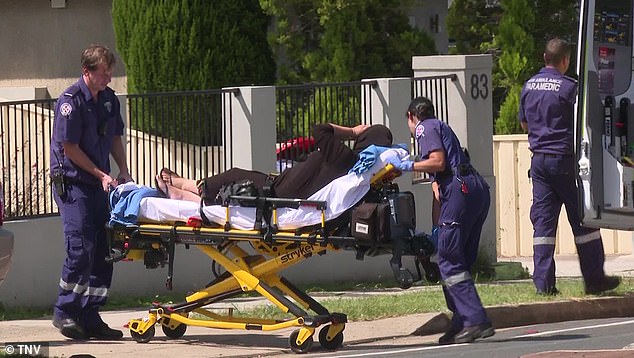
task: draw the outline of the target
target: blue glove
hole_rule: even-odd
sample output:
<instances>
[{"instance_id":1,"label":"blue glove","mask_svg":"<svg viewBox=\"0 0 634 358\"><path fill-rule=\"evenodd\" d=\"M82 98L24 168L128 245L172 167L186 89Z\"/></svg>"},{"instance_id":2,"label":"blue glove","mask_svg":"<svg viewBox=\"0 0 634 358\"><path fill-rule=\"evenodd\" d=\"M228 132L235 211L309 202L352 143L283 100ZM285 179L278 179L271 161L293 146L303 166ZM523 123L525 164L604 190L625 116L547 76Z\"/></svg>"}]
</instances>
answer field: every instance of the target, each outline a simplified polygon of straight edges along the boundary
<instances>
[{"instance_id":1,"label":"blue glove","mask_svg":"<svg viewBox=\"0 0 634 358\"><path fill-rule=\"evenodd\" d=\"M392 161L391 159L390 164L391 164L396 168L403 172L409 172L413 171L413 169L414 161L409 160L403 161Z\"/></svg>"},{"instance_id":2,"label":"blue glove","mask_svg":"<svg viewBox=\"0 0 634 358\"><path fill-rule=\"evenodd\" d=\"M405 161L401 161L397 159L393 158L389 158L387 163L391 164L397 169L403 172L412 171L413 171L413 169L414 161L409 160Z\"/></svg>"},{"instance_id":3,"label":"blue glove","mask_svg":"<svg viewBox=\"0 0 634 358\"><path fill-rule=\"evenodd\" d=\"M432 243L437 250L438 247L438 236L439 226L433 226L430 237L429 238Z\"/></svg>"}]
</instances>

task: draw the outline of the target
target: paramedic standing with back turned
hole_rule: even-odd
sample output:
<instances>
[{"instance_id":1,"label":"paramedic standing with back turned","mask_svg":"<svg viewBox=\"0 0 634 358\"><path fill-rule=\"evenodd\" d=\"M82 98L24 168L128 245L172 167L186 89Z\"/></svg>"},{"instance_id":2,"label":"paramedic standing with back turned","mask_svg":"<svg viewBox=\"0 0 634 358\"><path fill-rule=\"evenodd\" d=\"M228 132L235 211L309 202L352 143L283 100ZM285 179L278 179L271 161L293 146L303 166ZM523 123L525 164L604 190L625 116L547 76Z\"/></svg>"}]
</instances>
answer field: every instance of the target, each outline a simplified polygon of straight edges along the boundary
<instances>
[{"instance_id":1,"label":"paramedic standing with back turned","mask_svg":"<svg viewBox=\"0 0 634 358\"><path fill-rule=\"evenodd\" d=\"M108 189L131 179L126 162L122 138L124 125L120 113L120 104L112 89L106 86L110 83L115 59L109 48L92 44L81 55L82 75L80 79L61 94L56 104L51 147L51 173L54 195L62 219L66 253L58 288L59 292L54 311L53 324L66 337L79 340L92 338L113 340L122 338L122 331L109 328L100 317L99 308L105 304L112 278L113 266L104 260L108 253L105 226L108 217L107 196ZM120 169L119 179L113 179L109 174L110 170L109 159L111 153Z\"/></svg>"},{"instance_id":2,"label":"paramedic standing with back turned","mask_svg":"<svg viewBox=\"0 0 634 358\"><path fill-rule=\"evenodd\" d=\"M403 171L422 171L430 174L432 182L436 182L439 193L440 209L438 220L438 262L443 284L443 291L447 305L453 314L450 328L439 340L439 344L468 343L477 339L493 336L495 332L487 316L476 290L470 271L477 257L482 227L487 216L490 204L489 186L471 165L468 157L461 147L459 140L451 128L445 123L436 118L433 103L428 99L421 96L412 100L406 114L410 131L415 137L421 157L421 161L407 161L391 164Z\"/></svg>"},{"instance_id":3,"label":"paramedic standing with back turned","mask_svg":"<svg viewBox=\"0 0 634 358\"><path fill-rule=\"evenodd\" d=\"M577 94L576 80L563 75L569 69L571 48L565 40L554 38L547 43L544 54L545 67L527 81L522 90L520 101L519 116L522 128L528 132L529 147L532 152L530 175L533 186L533 201L530 212L530 216L533 227L534 270L533 279L538 295L555 295L559 292L556 287L554 252L557 227L562 203L565 205L568 218L572 230L587 294L596 294L616 288L620 282L619 277L606 276L604 272L605 254L599 229L584 228L580 224L576 186L576 169L573 142L573 108Z\"/></svg>"}]
</instances>

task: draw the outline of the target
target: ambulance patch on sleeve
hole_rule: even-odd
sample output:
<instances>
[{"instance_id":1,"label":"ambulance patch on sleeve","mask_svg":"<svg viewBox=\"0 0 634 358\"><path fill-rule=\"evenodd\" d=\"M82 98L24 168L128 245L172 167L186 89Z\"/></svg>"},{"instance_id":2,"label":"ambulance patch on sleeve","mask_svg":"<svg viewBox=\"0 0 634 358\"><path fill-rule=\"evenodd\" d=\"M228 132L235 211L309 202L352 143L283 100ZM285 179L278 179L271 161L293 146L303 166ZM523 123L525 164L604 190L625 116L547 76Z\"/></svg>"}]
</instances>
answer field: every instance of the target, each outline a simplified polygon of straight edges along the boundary
<instances>
[{"instance_id":1,"label":"ambulance patch on sleeve","mask_svg":"<svg viewBox=\"0 0 634 358\"><path fill-rule=\"evenodd\" d=\"M63 103L60 107L60 114L63 116L67 116L71 114L72 110L72 106L71 104L66 102L67 103Z\"/></svg>"},{"instance_id":2,"label":"ambulance patch on sleeve","mask_svg":"<svg viewBox=\"0 0 634 358\"><path fill-rule=\"evenodd\" d=\"M422 125L420 125L416 127L415 137L418 138L422 136L424 136L424 126Z\"/></svg>"}]
</instances>

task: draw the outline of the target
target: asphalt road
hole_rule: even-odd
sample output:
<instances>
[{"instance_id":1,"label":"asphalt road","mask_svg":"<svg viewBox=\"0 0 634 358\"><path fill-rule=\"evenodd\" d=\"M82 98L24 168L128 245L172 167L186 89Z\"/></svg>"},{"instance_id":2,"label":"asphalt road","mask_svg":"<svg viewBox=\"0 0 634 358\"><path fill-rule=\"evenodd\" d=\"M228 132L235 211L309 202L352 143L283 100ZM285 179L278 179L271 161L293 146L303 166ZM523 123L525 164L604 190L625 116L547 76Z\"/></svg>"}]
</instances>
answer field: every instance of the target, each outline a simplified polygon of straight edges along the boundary
<instances>
[{"instance_id":1,"label":"asphalt road","mask_svg":"<svg viewBox=\"0 0 634 358\"><path fill-rule=\"evenodd\" d=\"M387 340L349 345L335 352L325 352L317 344L310 353L301 357L449 357L489 358L494 357L527 357L537 353L560 351L569 351L564 356L574 355L571 351L581 351L592 350L599 356L606 356L610 353L602 350L616 350L610 356L634 357L634 318L613 318L605 319L574 321L526 326L497 330L495 336L470 344L439 346L436 342L439 335L419 337L410 336ZM547 357L552 356L543 354L538 357ZM587 353L574 356L588 356ZM552 353L553 357L563 356ZM297 356L290 353L284 356ZM629 346L628 350L622 349Z\"/></svg>"}]
</instances>

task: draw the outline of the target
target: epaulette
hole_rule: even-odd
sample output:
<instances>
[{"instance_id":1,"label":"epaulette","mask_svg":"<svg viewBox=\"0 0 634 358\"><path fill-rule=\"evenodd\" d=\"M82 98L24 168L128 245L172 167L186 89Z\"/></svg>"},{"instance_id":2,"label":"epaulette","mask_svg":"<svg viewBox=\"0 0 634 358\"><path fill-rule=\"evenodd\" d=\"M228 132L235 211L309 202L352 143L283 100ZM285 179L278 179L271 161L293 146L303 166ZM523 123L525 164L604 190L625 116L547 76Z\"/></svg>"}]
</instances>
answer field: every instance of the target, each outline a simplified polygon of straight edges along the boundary
<instances>
[{"instance_id":1,"label":"epaulette","mask_svg":"<svg viewBox=\"0 0 634 358\"><path fill-rule=\"evenodd\" d=\"M575 84L577 84L578 80L572 77L564 75L563 77L571 82Z\"/></svg>"},{"instance_id":2,"label":"epaulette","mask_svg":"<svg viewBox=\"0 0 634 358\"><path fill-rule=\"evenodd\" d=\"M82 90L80 88L79 86L70 86L63 94L63 95L69 97L73 97Z\"/></svg>"}]
</instances>

